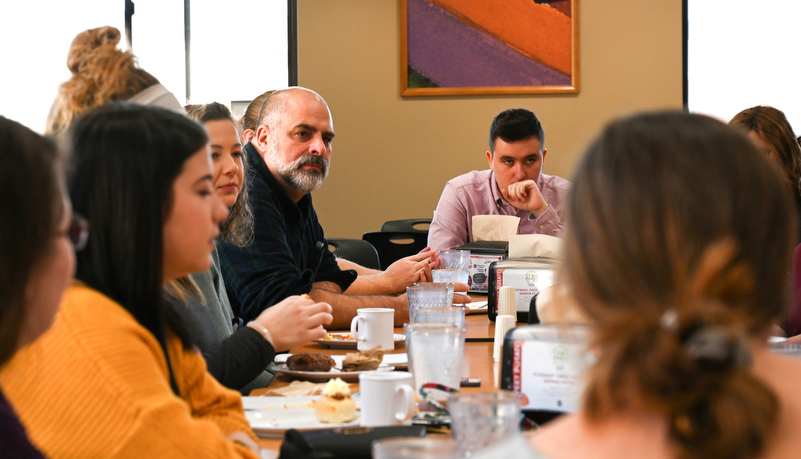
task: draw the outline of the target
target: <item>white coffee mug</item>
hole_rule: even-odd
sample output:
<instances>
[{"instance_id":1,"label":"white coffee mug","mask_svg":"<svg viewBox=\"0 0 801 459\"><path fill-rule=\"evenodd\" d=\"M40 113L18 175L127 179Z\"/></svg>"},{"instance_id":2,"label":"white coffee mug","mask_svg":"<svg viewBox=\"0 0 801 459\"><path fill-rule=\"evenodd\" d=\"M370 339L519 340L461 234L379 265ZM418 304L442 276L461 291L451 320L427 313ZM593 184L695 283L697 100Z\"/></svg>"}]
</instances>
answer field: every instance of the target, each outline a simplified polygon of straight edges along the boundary
<instances>
[{"instance_id":1,"label":"white coffee mug","mask_svg":"<svg viewBox=\"0 0 801 459\"><path fill-rule=\"evenodd\" d=\"M411 373L405 372L371 372L359 374L359 380L360 402L361 406L360 425L366 427L372 427L398 425L411 425L412 417L415 410L415 399L413 389L413 377Z\"/></svg>"},{"instance_id":2,"label":"white coffee mug","mask_svg":"<svg viewBox=\"0 0 801 459\"><path fill-rule=\"evenodd\" d=\"M357 311L357 316L352 319L351 326L351 333L357 341L357 350L364 351L372 349L380 345L385 350L394 350L394 310L387 308L364 308Z\"/></svg>"}]
</instances>

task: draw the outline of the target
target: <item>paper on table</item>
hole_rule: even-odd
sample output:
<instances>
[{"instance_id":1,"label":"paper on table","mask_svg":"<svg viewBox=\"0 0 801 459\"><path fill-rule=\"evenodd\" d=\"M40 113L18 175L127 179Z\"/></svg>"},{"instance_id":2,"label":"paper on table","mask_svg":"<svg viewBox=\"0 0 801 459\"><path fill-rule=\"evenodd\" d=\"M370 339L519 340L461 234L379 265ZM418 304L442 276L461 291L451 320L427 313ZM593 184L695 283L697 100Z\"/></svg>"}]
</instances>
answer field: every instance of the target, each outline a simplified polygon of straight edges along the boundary
<instances>
[{"instance_id":1,"label":"paper on table","mask_svg":"<svg viewBox=\"0 0 801 459\"><path fill-rule=\"evenodd\" d=\"M497 215L474 215L472 218L472 225L473 239L476 241L508 241L509 237L517 233L520 218L515 216Z\"/></svg>"},{"instance_id":2,"label":"paper on table","mask_svg":"<svg viewBox=\"0 0 801 459\"><path fill-rule=\"evenodd\" d=\"M553 259L560 259L562 240L556 237L542 234L528 234L518 235L516 234L509 237L509 258L538 257Z\"/></svg>"},{"instance_id":3,"label":"paper on table","mask_svg":"<svg viewBox=\"0 0 801 459\"><path fill-rule=\"evenodd\" d=\"M321 395L326 383L314 383L307 381L292 381L289 385L276 389L269 389L263 396L284 396L288 397L297 396Z\"/></svg>"}]
</instances>

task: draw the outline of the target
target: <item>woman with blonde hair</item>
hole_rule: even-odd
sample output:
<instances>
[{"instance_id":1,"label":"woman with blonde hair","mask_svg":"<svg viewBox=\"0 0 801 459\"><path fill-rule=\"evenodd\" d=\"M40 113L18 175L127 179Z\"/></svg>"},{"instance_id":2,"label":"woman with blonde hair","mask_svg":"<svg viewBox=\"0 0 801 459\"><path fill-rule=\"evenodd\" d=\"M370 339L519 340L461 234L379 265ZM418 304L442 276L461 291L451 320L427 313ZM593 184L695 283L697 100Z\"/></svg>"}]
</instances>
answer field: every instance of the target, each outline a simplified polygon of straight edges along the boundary
<instances>
[{"instance_id":1,"label":"woman with blonde hair","mask_svg":"<svg viewBox=\"0 0 801 459\"><path fill-rule=\"evenodd\" d=\"M799 455L801 438L795 435L801 414L796 382L801 378L801 362L770 353L765 345L771 323L785 311L789 296L787 275L796 226L789 189L777 177L777 171L742 134L708 117L678 113L643 114L611 124L589 148L574 177L569 206L573 224L565 234L563 275L581 309L591 320L592 345L598 359L588 372L580 412L553 421L524 441L523 437L486 453L486 457L537 458L785 458Z\"/></svg>"},{"instance_id":2,"label":"woman with blonde hair","mask_svg":"<svg viewBox=\"0 0 801 459\"><path fill-rule=\"evenodd\" d=\"M61 85L49 114L45 132L51 135L59 135L67 130L74 120L87 111L106 104L119 101L127 101L147 105L155 105L183 112L182 104L152 75L139 67L136 58L132 53L118 49L121 36L118 29L108 26L83 31L76 36L70 46L67 59L67 66L71 73L70 79Z\"/></svg>"}]
</instances>

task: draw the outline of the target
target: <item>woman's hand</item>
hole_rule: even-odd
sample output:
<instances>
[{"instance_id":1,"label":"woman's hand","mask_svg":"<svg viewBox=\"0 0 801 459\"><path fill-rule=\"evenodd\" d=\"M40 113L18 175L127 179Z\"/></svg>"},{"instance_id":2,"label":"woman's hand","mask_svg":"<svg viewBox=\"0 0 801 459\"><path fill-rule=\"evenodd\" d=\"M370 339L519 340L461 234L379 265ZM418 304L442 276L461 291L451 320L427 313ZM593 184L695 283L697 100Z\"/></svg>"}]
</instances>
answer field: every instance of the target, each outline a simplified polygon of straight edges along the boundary
<instances>
[{"instance_id":1,"label":"woman's hand","mask_svg":"<svg viewBox=\"0 0 801 459\"><path fill-rule=\"evenodd\" d=\"M264 326L269 332L272 337L275 350L281 352L317 339L323 338L326 333L324 326L330 324L333 319L331 306L327 303L316 303L307 297L292 296L270 307L261 313L255 320Z\"/></svg>"}]
</instances>

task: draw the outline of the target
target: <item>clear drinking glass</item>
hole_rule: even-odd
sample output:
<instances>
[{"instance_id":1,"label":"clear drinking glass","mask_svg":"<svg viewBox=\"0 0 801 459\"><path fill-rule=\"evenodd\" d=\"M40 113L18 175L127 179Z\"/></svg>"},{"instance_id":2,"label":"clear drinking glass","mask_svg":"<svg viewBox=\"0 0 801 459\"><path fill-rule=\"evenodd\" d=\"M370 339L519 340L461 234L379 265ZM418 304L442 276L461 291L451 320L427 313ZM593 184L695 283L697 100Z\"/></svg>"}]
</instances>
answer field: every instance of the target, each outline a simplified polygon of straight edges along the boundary
<instances>
[{"instance_id":1,"label":"clear drinking glass","mask_svg":"<svg viewBox=\"0 0 801 459\"><path fill-rule=\"evenodd\" d=\"M440 286L444 286L448 291L448 305L453 304L453 298L455 286L453 282L432 282L423 284L417 283L413 285L425 285Z\"/></svg>"},{"instance_id":2,"label":"clear drinking glass","mask_svg":"<svg viewBox=\"0 0 801 459\"><path fill-rule=\"evenodd\" d=\"M415 318L416 310L422 307L447 307L452 305L453 287L451 286L449 291L448 286L442 283L437 284L431 283L419 283L411 286L407 287L407 298L410 322L414 322Z\"/></svg>"},{"instance_id":3,"label":"clear drinking glass","mask_svg":"<svg viewBox=\"0 0 801 459\"><path fill-rule=\"evenodd\" d=\"M464 353L465 332L454 325L445 323L411 323L404 326L409 366L414 377L415 391L418 397L418 406L421 411L442 411L443 402L449 398L452 392L459 390L461 369Z\"/></svg>"},{"instance_id":4,"label":"clear drinking glass","mask_svg":"<svg viewBox=\"0 0 801 459\"><path fill-rule=\"evenodd\" d=\"M459 282L467 285L469 281L469 271L465 269L435 269L431 271L434 283L445 282Z\"/></svg>"},{"instance_id":5,"label":"clear drinking glass","mask_svg":"<svg viewBox=\"0 0 801 459\"><path fill-rule=\"evenodd\" d=\"M477 452L487 447L513 437L520 432L521 398L520 394L508 391L499 391L487 393L464 393L456 394L450 398L448 407L451 417L452 437L468 457Z\"/></svg>"},{"instance_id":6,"label":"clear drinking glass","mask_svg":"<svg viewBox=\"0 0 801 459\"><path fill-rule=\"evenodd\" d=\"M464 330L465 326L465 307L445 307L443 308L418 308L416 311L416 315L415 322L444 323L454 324L459 329Z\"/></svg>"},{"instance_id":7,"label":"clear drinking glass","mask_svg":"<svg viewBox=\"0 0 801 459\"><path fill-rule=\"evenodd\" d=\"M470 258L471 254L469 250L445 250L439 252L440 262L441 269L460 269L469 270L471 265Z\"/></svg>"},{"instance_id":8,"label":"clear drinking glass","mask_svg":"<svg viewBox=\"0 0 801 459\"><path fill-rule=\"evenodd\" d=\"M404 459L408 458L425 459L455 459L461 457L461 453L457 445L453 442L449 440L429 438L405 437L399 438L391 438L374 441L372 445L372 455L373 459Z\"/></svg>"}]
</instances>

